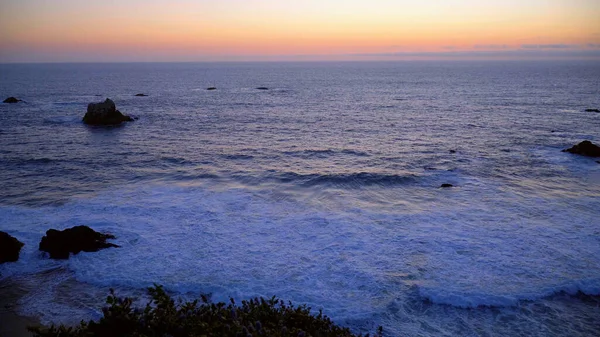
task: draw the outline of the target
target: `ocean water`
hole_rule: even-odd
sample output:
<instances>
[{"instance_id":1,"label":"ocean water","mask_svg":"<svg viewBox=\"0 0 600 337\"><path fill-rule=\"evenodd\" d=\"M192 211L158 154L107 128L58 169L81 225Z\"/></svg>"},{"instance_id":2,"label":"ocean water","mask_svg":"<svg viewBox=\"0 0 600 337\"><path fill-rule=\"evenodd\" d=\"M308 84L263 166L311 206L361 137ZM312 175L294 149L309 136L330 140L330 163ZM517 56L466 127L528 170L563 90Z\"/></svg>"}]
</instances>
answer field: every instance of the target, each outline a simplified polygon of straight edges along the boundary
<instances>
[{"instance_id":1,"label":"ocean water","mask_svg":"<svg viewBox=\"0 0 600 337\"><path fill-rule=\"evenodd\" d=\"M596 62L426 62L368 63L80 64L0 65L0 98L15 96L26 102L0 105L0 228L25 242L19 262L0 265L0 280L14 281L29 291L18 303L19 313L38 316L44 322L76 323L81 319L98 318L108 289L143 299L144 289L156 282L183 299L207 293L216 301L273 295L318 309L357 332L373 331L380 324L388 336L592 336L600 331L600 163L560 151L586 139L600 143L600 114L583 110L600 107L600 63ZM62 229L81 224L114 234L121 248L79 254L66 261L51 261L36 249L47 228ZM81 122L88 103L112 98L121 112L140 118L119 127L88 127ZM439 188L442 183L454 184L454 188Z\"/></svg>"}]
</instances>

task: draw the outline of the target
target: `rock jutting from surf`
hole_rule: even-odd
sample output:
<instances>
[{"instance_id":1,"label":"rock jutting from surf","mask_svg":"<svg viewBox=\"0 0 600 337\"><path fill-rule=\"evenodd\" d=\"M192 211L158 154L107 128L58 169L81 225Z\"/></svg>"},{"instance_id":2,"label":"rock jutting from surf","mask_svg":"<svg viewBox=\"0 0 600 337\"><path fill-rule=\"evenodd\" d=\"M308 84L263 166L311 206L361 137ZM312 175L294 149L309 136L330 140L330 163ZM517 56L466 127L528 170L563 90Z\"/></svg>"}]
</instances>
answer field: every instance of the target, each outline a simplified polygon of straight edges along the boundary
<instances>
[{"instance_id":1,"label":"rock jutting from surf","mask_svg":"<svg viewBox=\"0 0 600 337\"><path fill-rule=\"evenodd\" d=\"M18 260L21 248L25 245L14 237L5 232L0 231L0 263L11 262L15 262Z\"/></svg>"},{"instance_id":2,"label":"rock jutting from surf","mask_svg":"<svg viewBox=\"0 0 600 337\"><path fill-rule=\"evenodd\" d=\"M85 226L76 226L62 231L53 229L49 229L41 240L39 246L39 250L49 253L50 258L55 259L68 259L70 253L76 254L82 251L87 252L95 252L101 249L114 247L116 248L120 246L105 241L108 239L115 239L114 235L100 233L95 231L89 227Z\"/></svg>"},{"instance_id":3,"label":"rock jutting from surf","mask_svg":"<svg viewBox=\"0 0 600 337\"><path fill-rule=\"evenodd\" d=\"M123 114L118 110L116 108L115 104L112 100L107 98L104 102L94 103L88 104L87 111L83 119L83 123L90 125L118 125L126 121L133 121L134 119L129 116Z\"/></svg>"},{"instance_id":4,"label":"rock jutting from surf","mask_svg":"<svg viewBox=\"0 0 600 337\"><path fill-rule=\"evenodd\" d=\"M3 102L4 103L9 103L11 104L21 102L22 100L16 98L11 96L11 97L6 98Z\"/></svg>"},{"instance_id":5,"label":"rock jutting from surf","mask_svg":"<svg viewBox=\"0 0 600 337\"><path fill-rule=\"evenodd\" d=\"M600 147L587 140L579 143L568 149L563 150L563 152L567 152L584 156L593 157L600 157Z\"/></svg>"}]
</instances>

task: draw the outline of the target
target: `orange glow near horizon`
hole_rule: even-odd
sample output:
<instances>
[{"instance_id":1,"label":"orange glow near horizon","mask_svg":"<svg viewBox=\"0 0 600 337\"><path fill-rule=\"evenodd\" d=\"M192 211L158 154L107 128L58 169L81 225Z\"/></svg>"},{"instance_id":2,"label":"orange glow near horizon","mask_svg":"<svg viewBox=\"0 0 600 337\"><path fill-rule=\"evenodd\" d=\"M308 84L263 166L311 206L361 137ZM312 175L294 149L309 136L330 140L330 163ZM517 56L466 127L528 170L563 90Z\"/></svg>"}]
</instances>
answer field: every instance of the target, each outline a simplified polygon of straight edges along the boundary
<instances>
[{"instance_id":1,"label":"orange glow near horizon","mask_svg":"<svg viewBox=\"0 0 600 337\"><path fill-rule=\"evenodd\" d=\"M225 0L214 4L207 1L165 1L79 2L75 0L61 0L50 3L39 0L8 0L0 12L0 62L36 59L51 61L94 61L98 60L119 61L151 60L160 61L217 61L223 58L258 59L262 56L271 57L321 56L325 59L355 55L376 55L390 53L467 51L507 49L518 50L523 46L538 45L542 49L571 50L600 50L600 25L596 23L600 14L600 1L584 0L534 0L526 2L512 0L479 2L469 0L423 1L419 5L409 1L375 0L367 3L363 1L307 0L292 4L270 0Z\"/></svg>"}]
</instances>

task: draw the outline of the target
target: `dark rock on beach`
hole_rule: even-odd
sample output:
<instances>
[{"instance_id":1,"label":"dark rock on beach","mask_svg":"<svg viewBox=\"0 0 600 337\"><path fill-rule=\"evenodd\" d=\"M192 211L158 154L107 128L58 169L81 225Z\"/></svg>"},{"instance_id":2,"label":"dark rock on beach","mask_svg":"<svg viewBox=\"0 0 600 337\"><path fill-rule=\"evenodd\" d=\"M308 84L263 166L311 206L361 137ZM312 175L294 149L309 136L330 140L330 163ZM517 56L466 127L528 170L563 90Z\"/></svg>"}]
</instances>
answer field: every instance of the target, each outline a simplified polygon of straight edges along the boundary
<instances>
[{"instance_id":1,"label":"dark rock on beach","mask_svg":"<svg viewBox=\"0 0 600 337\"><path fill-rule=\"evenodd\" d=\"M39 251L49 252L50 258L57 259L68 259L70 253L76 254L82 251L87 252L95 252L101 249L113 247L120 247L114 244L106 242L107 239L114 239L114 235L99 233L86 226L77 226L60 231L53 229L48 230L39 245Z\"/></svg>"},{"instance_id":2,"label":"dark rock on beach","mask_svg":"<svg viewBox=\"0 0 600 337\"><path fill-rule=\"evenodd\" d=\"M147 97L148 95L147 94L139 93L134 96L139 97Z\"/></svg>"},{"instance_id":3,"label":"dark rock on beach","mask_svg":"<svg viewBox=\"0 0 600 337\"><path fill-rule=\"evenodd\" d=\"M600 113L600 109L588 108L590 109L585 109L585 112L595 112Z\"/></svg>"},{"instance_id":4,"label":"dark rock on beach","mask_svg":"<svg viewBox=\"0 0 600 337\"><path fill-rule=\"evenodd\" d=\"M451 184L445 183L440 186L442 188L450 188L454 186Z\"/></svg>"},{"instance_id":5,"label":"dark rock on beach","mask_svg":"<svg viewBox=\"0 0 600 337\"><path fill-rule=\"evenodd\" d=\"M596 145L591 142L586 140L568 149L563 150L563 152L567 152L580 155L591 157L600 157L600 147Z\"/></svg>"},{"instance_id":6,"label":"dark rock on beach","mask_svg":"<svg viewBox=\"0 0 600 337\"><path fill-rule=\"evenodd\" d=\"M4 103L16 103L21 102L21 100L14 97L10 97L6 98L3 102Z\"/></svg>"},{"instance_id":7,"label":"dark rock on beach","mask_svg":"<svg viewBox=\"0 0 600 337\"><path fill-rule=\"evenodd\" d=\"M89 103L86 114L83 118L83 123L91 125L117 125L123 122L128 121L133 121L133 119L127 115L123 115L120 111L116 109L115 103L111 99L107 99L103 102L97 103Z\"/></svg>"},{"instance_id":8,"label":"dark rock on beach","mask_svg":"<svg viewBox=\"0 0 600 337\"><path fill-rule=\"evenodd\" d=\"M0 263L10 262L14 262L18 260L20 251L24 244L12 236L5 232L0 231Z\"/></svg>"}]
</instances>

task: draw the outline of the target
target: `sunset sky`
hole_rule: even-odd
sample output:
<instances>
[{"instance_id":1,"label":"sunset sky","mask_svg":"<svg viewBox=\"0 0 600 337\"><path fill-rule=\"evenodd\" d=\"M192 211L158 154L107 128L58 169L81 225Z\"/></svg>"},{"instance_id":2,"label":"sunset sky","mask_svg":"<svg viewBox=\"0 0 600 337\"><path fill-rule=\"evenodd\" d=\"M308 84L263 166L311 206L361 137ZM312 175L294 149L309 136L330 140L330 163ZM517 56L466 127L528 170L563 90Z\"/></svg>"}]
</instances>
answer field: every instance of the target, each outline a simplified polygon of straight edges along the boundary
<instances>
[{"instance_id":1,"label":"sunset sky","mask_svg":"<svg viewBox=\"0 0 600 337\"><path fill-rule=\"evenodd\" d=\"M298 0L294 1L272 0L123 0L119 1L43 0L3 0L0 4L0 62L98 62L163 61L348 60L364 60L494 58L579 58L600 60L600 0L360 0Z\"/></svg>"}]
</instances>

